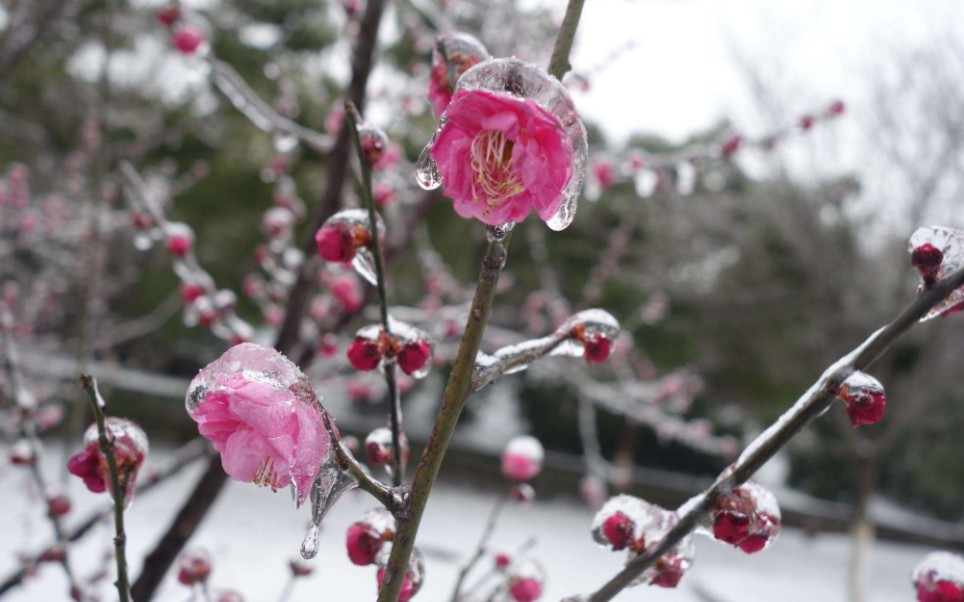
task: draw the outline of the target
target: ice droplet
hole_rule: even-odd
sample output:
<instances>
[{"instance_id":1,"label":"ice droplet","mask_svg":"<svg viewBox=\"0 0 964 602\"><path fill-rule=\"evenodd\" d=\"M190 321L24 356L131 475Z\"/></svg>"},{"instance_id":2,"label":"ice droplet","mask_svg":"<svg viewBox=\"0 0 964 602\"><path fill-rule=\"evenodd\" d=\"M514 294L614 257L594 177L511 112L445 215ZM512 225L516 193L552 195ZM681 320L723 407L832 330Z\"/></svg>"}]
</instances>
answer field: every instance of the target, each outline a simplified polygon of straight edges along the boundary
<instances>
[{"instance_id":1,"label":"ice droplet","mask_svg":"<svg viewBox=\"0 0 964 602\"><path fill-rule=\"evenodd\" d=\"M147 436L140 426L130 420L108 416L105 421L105 428L108 437L113 443L114 453L121 483L127 482L126 488L123 492L124 510L129 509L131 505L138 472L149 450L149 444ZM85 432L83 439L85 447L99 446L99 431L96 424L92 424ZM113 484L107 474L107 464L101 455L104 480L110 492Z\"/></svg>"},{"instance_id":2,"label":"ice droplet","mask_svg":"<svg viewBox=\"0 0 964 602\"><path fill-rule=\"evenodd\" d=\"M350 474L341 470L331 454L322 467L318 477L312 487L310 494L312 513L312 525L301 547L301 554L304 559L312 559L317 553L320 526L328 513L344 492L346 492L358 484Z\"/></svg>"},{"instance_id":3,"label":"ice droplet","mask_svg":"<svg viewBox=\"0 0 964 602\"><path fill-rule=\"evenodd\" d=\"M922 276L921 289L925 286L929 277L936 281L944 279L964 266L964 231L938 226L920 227L914 232L909 241L908 250L916 267ZM964 310L964 287L959 287L953 291L941 302L921 318L922 322L938 317L944 317ZM920 252L926 248L936 251L935 264L928 270L926 266L917 264Z\"/></svg>"},{"instance_id":4,"label":"ice droplet","mask_svg":"<svg viewBox=\"0 0 964 602\"><path fill-rule=\"evenodd\" d=\"M312 523L301 545L300 551L302 558L306 559L306 560L314 558L317 554L319 547L319 540L320 528L319 524Z\"/></svg>"},{"instance_id":5,"label":"ice droplet","mask_svg":"<svg viewBox=\"0 0 964 602\"><path fill-rule=\"evenodd\" d=\"M432 137L421 152L416 163L416 180L419 186L425 190L435 190L441 185L442 181L437 165L431 155L432 150L442 128L437 128Z\"/></svg>"}]
</instances>

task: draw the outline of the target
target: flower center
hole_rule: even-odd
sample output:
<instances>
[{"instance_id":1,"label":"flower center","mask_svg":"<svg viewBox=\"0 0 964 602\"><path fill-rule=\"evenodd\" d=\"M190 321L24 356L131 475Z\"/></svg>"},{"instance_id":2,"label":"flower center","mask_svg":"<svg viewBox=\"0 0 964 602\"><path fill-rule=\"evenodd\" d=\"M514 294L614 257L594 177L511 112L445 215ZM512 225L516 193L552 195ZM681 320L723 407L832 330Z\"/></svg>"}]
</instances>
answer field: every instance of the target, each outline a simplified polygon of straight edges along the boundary
<instances>
[{"instance_id":1,"label":"flower center","mask_svg":"<svg viewBox=\"0 0 964 602\"><path fill-rule=\"evenodd\" d=\"M268 486L275 490L279 488L282 477L276 469L273 457L268 456L261 463L257 472L252 480L252 483L259 486Z\"/></svg>"},{"instance_id":2,"label":"flower center","mask_svg":"<svg viewBox=\"0 0 964 602\"><path fill-rule=\"evenodd\" d=\"M511 197L523 191L521 177L512 167L512 154L514 141L507 139L504 132L495 130L486 130L479 133L472 141L470 150L471 166L475 176L473 191L474 200L481 200L492 206L499 206Z\"/></svg>"}]
</instances>

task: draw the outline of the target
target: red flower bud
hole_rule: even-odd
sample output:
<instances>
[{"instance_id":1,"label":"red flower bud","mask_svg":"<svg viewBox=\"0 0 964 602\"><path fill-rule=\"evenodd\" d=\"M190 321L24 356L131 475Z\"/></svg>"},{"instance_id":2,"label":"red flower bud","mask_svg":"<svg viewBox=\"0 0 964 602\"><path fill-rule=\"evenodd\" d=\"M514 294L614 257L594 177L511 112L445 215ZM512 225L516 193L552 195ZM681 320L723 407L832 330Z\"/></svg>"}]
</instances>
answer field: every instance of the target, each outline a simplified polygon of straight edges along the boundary
<instances>
[{"instance_id":1,"label":"red flower bud","mask_svg":"<svg viewBox=\"0 0 964 602\"><path fill-rule=\"evenodd\" d=\"M335 225L332 226L325 226L318 230L315 238L319 254L324 259L328 261L339 262L346 262L351 260L355 254L355 249L349 229Z\"/></svg>"},{"instance_id":2,"label":"red flower bud","mask_svg":"<svg viewBox=\"0 0 964 602\"><path fill-rule=\"evenodd\" d=\"M423 368L430 359L432 355L432 350L431 346L428 342L420 340L415 340L404 345L397 355L398 364L401 370L406 374L410 375L419 371Z\"/></svg>"},{"instance_id":3,"label":"red flower bud","mask_svg":"<svg viewBox=\"0 0 964 602\"><path fill-rule=\"evenodd\" d=\"M927 243L913 249L911 256L911 261L912 265L920 274L926 284L931 284L936 281L940 268L944 258L943 252L929 243Z\"/></svg>"},{"instance_id":4,"label":"red flower bud","mask_svg":"<svg viewBox=\"0 0 964 602\"><path fill-rule=\"evenodd\" d=\"M605 538L610 544L614 551L618 551L624 549L632 543L635 535L635 524L627 515L621 512L617 512L605 520L602 527L602 532Z\"/></svg>"},{"instance_id":5,"label":"red flower bud","mask_svg":"<svg viewBox=\"0 0 964 602\"><path fill-rule=\"evenodd\" d=\"M353 367L361 371L370 371L375 369L380 364L382 357L382 351L376 341L360 337L356 337L350 345L347 351L347 356Z\"/></svg>"}]
</instances>

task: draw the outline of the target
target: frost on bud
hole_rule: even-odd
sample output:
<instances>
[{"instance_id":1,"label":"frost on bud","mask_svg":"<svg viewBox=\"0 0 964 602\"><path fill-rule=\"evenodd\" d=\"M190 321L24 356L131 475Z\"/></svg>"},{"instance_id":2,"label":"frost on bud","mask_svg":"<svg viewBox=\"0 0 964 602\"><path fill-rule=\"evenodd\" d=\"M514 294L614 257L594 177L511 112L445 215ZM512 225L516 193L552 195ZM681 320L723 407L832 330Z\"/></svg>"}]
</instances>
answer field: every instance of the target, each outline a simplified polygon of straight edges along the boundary
<instances>
[{"instance_id":1,"label":"frost on bud","mask_svg":"<svg viewBox=\"0 0 964 602\"><path fill-rule=\"evenodd\" d=\"M193 248L195 237L193 230L187 224L179 223L171 223L166 226L164 231L166 248L171 255L177 258L183 258Z\"/></svg>"},{"instance_id":2,"label":"frost on bud","mask_svg":"<svg viewBox=\"0 0 964 602\"><path fill-rule=\"evenodd\" d=\"M383 359L388 356L396 358L400 369L406 374L418 379L425 377L430 369L434 346L426 333L405 323L389 317L390 335L383 330L380 325L372 325L364 327L357 332L354 340L348 348L348 358L355 368L362 371L369 371L379 367Z\"/></svg>"},{"instance_id":3,"label":"frost on bud","mask_svg":"<svg viewBox=\"0 0 964 602\"><path fill-rule=\"evenodd\" d=\"M917 591L917 602L964 602L964 558L945 552L935 552L926 556L914 569L911 576L913 584Z\"/></svg>"},{"instance_id":4,"label":"frost on bud","mask_svg":"<svg viewBox=\"0 0 964 602\"><path fill-rule=\"evenodd\" d=\"M384 427L380 427L370 432L365 441L365 455L369 463L376 466L389 465L393 462L393 451L392 434L390 429ZM401 450L403 464L407 462L409 453L409 447L407 439L402 433L399 442Z\"/></svg>"},{"instance_id":5,"label":"frost on bud","mask_svg":"<svg viewBox=\"0 0 964 602\"><path fill-rule=\"evenodd\" d=\"M382 130L366 122L360 122L357 127L358 136L363 156L368 167L372 169L381 159L388 145L388 137Z\"/></svg>"},{"instance_id":6,"label":"frost on bud","mask_svg":"<svg viewBox=\"0 0 964 602\"><path fill-rule=\"evenodd\" d=\"M711 514L713 535L716 539L739 548L746 553L751 554L762 550L775 540L779 532L781 524L781 514L775 496L768 490L754 482L748 482L735 488L730 492L717 498Z\"/></svg>"},{"instance_id":7,"label":"frost on bud","mask_svg":"<svg viewBox=\"0 0 964 602\"><path fill-rule=\"evenodd\" d=\"M432 67L428 92L428 96L437 117L441 116L451 101L454 88L459 77L471 67L489 58L489 53L479 40L470 35L462 33L440 35L436 40L432 55Z\"/></svg>"},{"instance_id":8,"label":"frost on bud","mask_svg":"<svg viewBox=\"0 0 964 602\"><path fill-rule=\"evenodd\" d=\"M186 55L194 55L205 41L203 32L195 26L185 25L175 31L172 37L172 44L179 53Z\"/></svg>"},{"instance_id":9,"label":"frost on bud","mask_svg":"<svg viewBox=\"0 0 964 602\"><path fill-rule=\"evenodd\" d=\"M361 566L366 566L375 563L384 543L393 539L394 535L394 521L390 513L385 508L375 508L365 513L362 519L352 524L347 531L346 546L349 558L352 563Z\"/></svg>"},{"instance_id":10,"label":"frost on bud","mask_svg":"<svg viewBox=\"0 0 964 602\"><path fill-rule=\"evenodd\" d=\"M545 572L539 564L531 560L527 559L512 563L508 568L506 588L512 601L519 602L533 602L541 598L545 577Z\"/></svg>"},{"instance_id":11,"label":"frost on bud","mask_svg":"<svg viewBox=\"0 0 964 602\"><path fill-rule=\"evenodd\" d=\"M528 435L516 436L508 442L501 456L501 467L503 475L510 479L521 482L530 480L541 472L544 459L544 450L542 444L534 437Z\"/></svg>"},{"instance_id":12,"label":"frost on bud","mask_svg":"<svg viewBox=\"0 0 964 602\"><path fill-rule=\"evenodd\" d=\"M595 516L592 523L592 534L595 541L605 547L615 550L628 549L630 559L645 552L646 547L661 540L678 521L676 513L629 495L618 495L607 501ZM670 588L676 587L682 575L691 565L695 550L691 537L687 536L678 545L658 559L631 585L647 584Z\"/></svg>"},{"instance_id":13,"label":"frost on bud","mask_svg":"<svg viewBox=\"0 0 964 602\"><path fill-rule=\"evenodd\" d=\"M908 251L911 255L911 263L921 276L921 290L945 278L964 267L964 231L943 227L934 226L920 228L914 232L909 241ZM928 312L920 321L924 321L937 317L944 317L964 310L964 287L960 287L951 292L946 298Z\"/></svg>"},{"instance_id":14,"label":"frost on bud","mask_svg":"<svg viewBox=\"0 0 964 602\"><path fill-rule=\"evenodd\" d=\"M33 448L26 439L21 439L11 445L8 451L8 457L11 464L18 466L28 466L34 463L36 459Z\"/></svg>"},{"instance_id":15,"label":"frost on bud","mask_svg":"<svg viewBox=\"0 0 964 602\"><path fill-rule=\"evenodd\" d=\"M407 602L418 593L424 581L425 571L424 558L421 552L417 548L414 549L405 574L403 580L400 593L398 598L398 602ZM379 557L377 561L380 567L376 574L377 583L380 591L385 577L385 567L387 564L388 548Z\"/></svg>"},{"instance_id":16,"label":"frost on bud","mask_svg":"<svg viewBox=\"0 0 964 602\"><path fill-rule=\"evenodd\" d=\"M206 582L212 571L212 565L208 553L203 550L198 549L185 552L180 558L178 564L178 573L177 578L180 583L189 586L193 586L197 584Z\"/></svg>"},{"instance_id":17,"label":"frost on bud","mask_svg":"<svg viewBox=\"0 0 964 602\"><path fill-rule=\"evenodd\" d=\"M559 332L567 333L570 338L553 353L576 356L581 356L590 364L604 362L609 356L612 350L612 343L619 333L619 324L612 315L601 309L591 309L579 312L570 318L560 327Z\"/></svg>"},{"instance_id":18,"label":"frost on bud","mask_svg":"<svg viewBox=\"0 0 964 602\"><path fill-rule=\"evenodd\" d=\"M130 505L138 472L148 451L148 442L146 434L138 425L129 420L113 417L107 417L105 423L108 438L112 441L118 474L121 484L126 483L126 489L123 493L126 508ZM96 424L92 424L85 433L84 438L85 448L69 460L67 469L70 473L83 479L84 483L91 492L98 493L109 491L114 495L107 460L99 446L99 432Z\"/></svg>"},{"instance_id":19,"label":"frost on bud","mask_svg":"<svg viewBox=\"0 0 964 602\"><path fill-rule=\"evenodd\" d=\"M352 267L364 278L373 285L377 283L373 256L370 248L373 235L368 212L360 209L349 209L337 213L326 220L315 236L318 252L323 259L334 262L352 262ZM380 216L376 216L376 228L380 241L385 237L385 226Z\"/></svg>"},{"instance_id":20,"label":"frost on bud","mask_svg":"<svg viewBox=\"0 0 964 602\"><path fill-rule=\"evenodd\" d=\"M854 427L877 423L883 416L886 404L886 397L883 385L874 378L864 372L854 372L839 387L836 393L837 397L845 403L847 415Z\"/></svg>"}]
</instances>

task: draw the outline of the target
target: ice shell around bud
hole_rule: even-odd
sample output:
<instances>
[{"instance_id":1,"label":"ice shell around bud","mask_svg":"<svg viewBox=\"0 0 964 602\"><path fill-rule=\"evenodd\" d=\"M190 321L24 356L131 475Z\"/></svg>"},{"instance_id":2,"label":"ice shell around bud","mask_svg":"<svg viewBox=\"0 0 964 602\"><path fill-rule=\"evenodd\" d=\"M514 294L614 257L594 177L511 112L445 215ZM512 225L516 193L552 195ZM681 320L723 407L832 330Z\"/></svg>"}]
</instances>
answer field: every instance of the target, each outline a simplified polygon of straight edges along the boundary
<instances>
[{"instance_id":1,"label":"ice shell around bud","mask_svg":"<svg viewBox=\"0 0 964 602\"><path fill-rule=\"evenodd\" d=\"M573 357L585 357L589 363L594 363L599 359L598 348L605 339L611 344L617 337L621 328L618 322L610 313L600 309L590 309L576 313L563 323L557 330L557 334L569 337L549 354Z\"/></svg>"},{"instance_id":2,"label":"ice shell around bud","mask_svg":"<svg viewBox=\"0 0 964 602\"><path fill-rule=\"evenodd\" d=\"M756 482L749 481L736 487L732 491L716 500L713 511L713 534L714 538L739 548L748 555L764 550L776 540L781 528L781 512L776 498L772 492Z\"/></svg>"},{"instance_id":3,"label":"ice shell around bud","mask_svg":"<svg viewBox=\"0 0 964 602\"><path fill-rule=\"evenodd\" d=\"M518 481L527 481L538 475L541 470L544 459L544 448L537 438L527 435L521 435L510 440L503 451L501 458L501 466L503 474L508 478Z\"/></svg>"},{"instance_id":4,"label":"ice shell around bud","mask_svg":"<svg viewBox=\"0 0 964 602\"><path fill-rule=\"evenodd\" d=\"M863 372L858 371L850 375L839 387L837 393L838 398L845 402L848 417L854 427L876 423L882 418L886 407L886 397L883 385L875 378Z\"/></svg>"},{"instance_id":5,"label":"ice shell around bud","mask_svg":"<svg viewBox=\"0 0 964 602\"><path fill-rule=\"evenodd\" d=\"M417 594L423 585L425 576L425 565L424 556L418 548L414 548L412 552L406 572L403 578L403 583L398 602L405 602L409 600ZM376 578L379 585L379 591L383 582L385 569L387 565L391 550L390 546L384 546L381 552L376 560L376 564L380 567L376 574Z\"/></svg>"},{"instance_id":6,"label":"ice shell around bud","mask_svg":"<svg viewBox=\"0 0 964 602\"><path fill-rule=\"evenodd\" d=\"M939 281L964 267L964 231L938 226L920 227L914 232L909 241L908 251L915 259L915 251L926 245L932 246L941 254L939 267L933 272L934 280ZM964 310L964 287L959 287L953 291L940 303L922 317L920 321L926 321L938 317L943 317ZM926 284L929 274L916 265L922 276L922 284Z\"/></svg>"},{"instance_id":7,"label":"ice shell around bud","mask_svg":"<svg viewBox=\"0 0 964 602\"><path fill-rule=\"evenodd\" d=\"M108 416L105 420L105 427L108 436L113 443L116 466L121 483L127 482L127 486L124 492L124 504L126 510L130 507L136 482L137 474L149 450L148 438L140 426L130 420ZM97 448L96 455L100 464L100 473L108 492L113 494L111 478L108 471L108 464L99 449L99 432L97 424L91 424L85 432L83 440L86 449Z\"/></svg>"},{"instance_id":8,"label":"ice shell around bud","mask_svg":"<svg viewBox=\"0 0 964 602\"><path fill-rule=\"evenodd\" d=\"M350 260L353 268L356 272L372 285L377 285L374 257L370 248L372 232L368 211L360 209L348 209L339 212L328 218L319 230L316 239L319 245L319 251L325 257L321 247L322 243L321 237L322 233L331 232L336 232L340 234L345 245L350 245L352 252L346 252L340 257L334 257L330 259L339 259ZM386 230L384 222L376 212L376 230L380 241L384 238Z\"/></svg>"},{"instance_id":9,"label":"ice shell around bud","mask_svg":"<svg viewBox=\"0 0 964 602\"><path fill-rule=\"evenodd\" d=\"M613 543L607 535L606 523L619 514L626 517L627 521L631 523L632 531L627 536L633 541L638 540L643 535L643 527L651 521L652 505L636 497L624 494L620 494L609 499L596 513L591 524L591 531L594 541L602 547L619 550L627 547L628 542L618 548L614 548Z\"/></svg>"},{"instance_id":10,"label":"ice shell around bud","mask_svg":"<svg viewBox=\"0 0 964 602\"><path fill-rule=\"evenodd\" d=\"M436 116L441 117L451 100L453 91L459 78L465 71L482 61L490 58L488 51L479 40L470 35L462 33L439 34L432 55L432 66L428 91L428 96Z\"/></svg>"},{"instance_id":11,"label":"ice shell around bud","mask_svg":"<svg viewBox=\"0 0 964 602\"><path fill-rule=\"evenodd\" d=\"M501 58L483 61L466 71L459 79L454 93L479 90L512 95L516 98L531 100L554 116L559 122L572 149L571 175L562 192L563 200L557 212L546 221L551 230L561 231L570 225L574 218L585 177L587 166L588 148L586 132L567 89L556 79L537 66L525 63L515 58ZM446 120L443 114L441 125L420 155L416 167L416 178L420 186L427 190L436 189L441 183L441 177L431 155L431 151Z\"/></svg>"},{"instance_id":12,"label":"ice shell around bud","mask_svg":"<svg viewBox=\"0 0 964 602\"><path fill-rule=\"evenodd\" d=\"M964 557L945 552L932 552L916 565L911 574L912 583L917 590L918 602L961 602L964 598Z\"/></svg>"}]
</instances>

